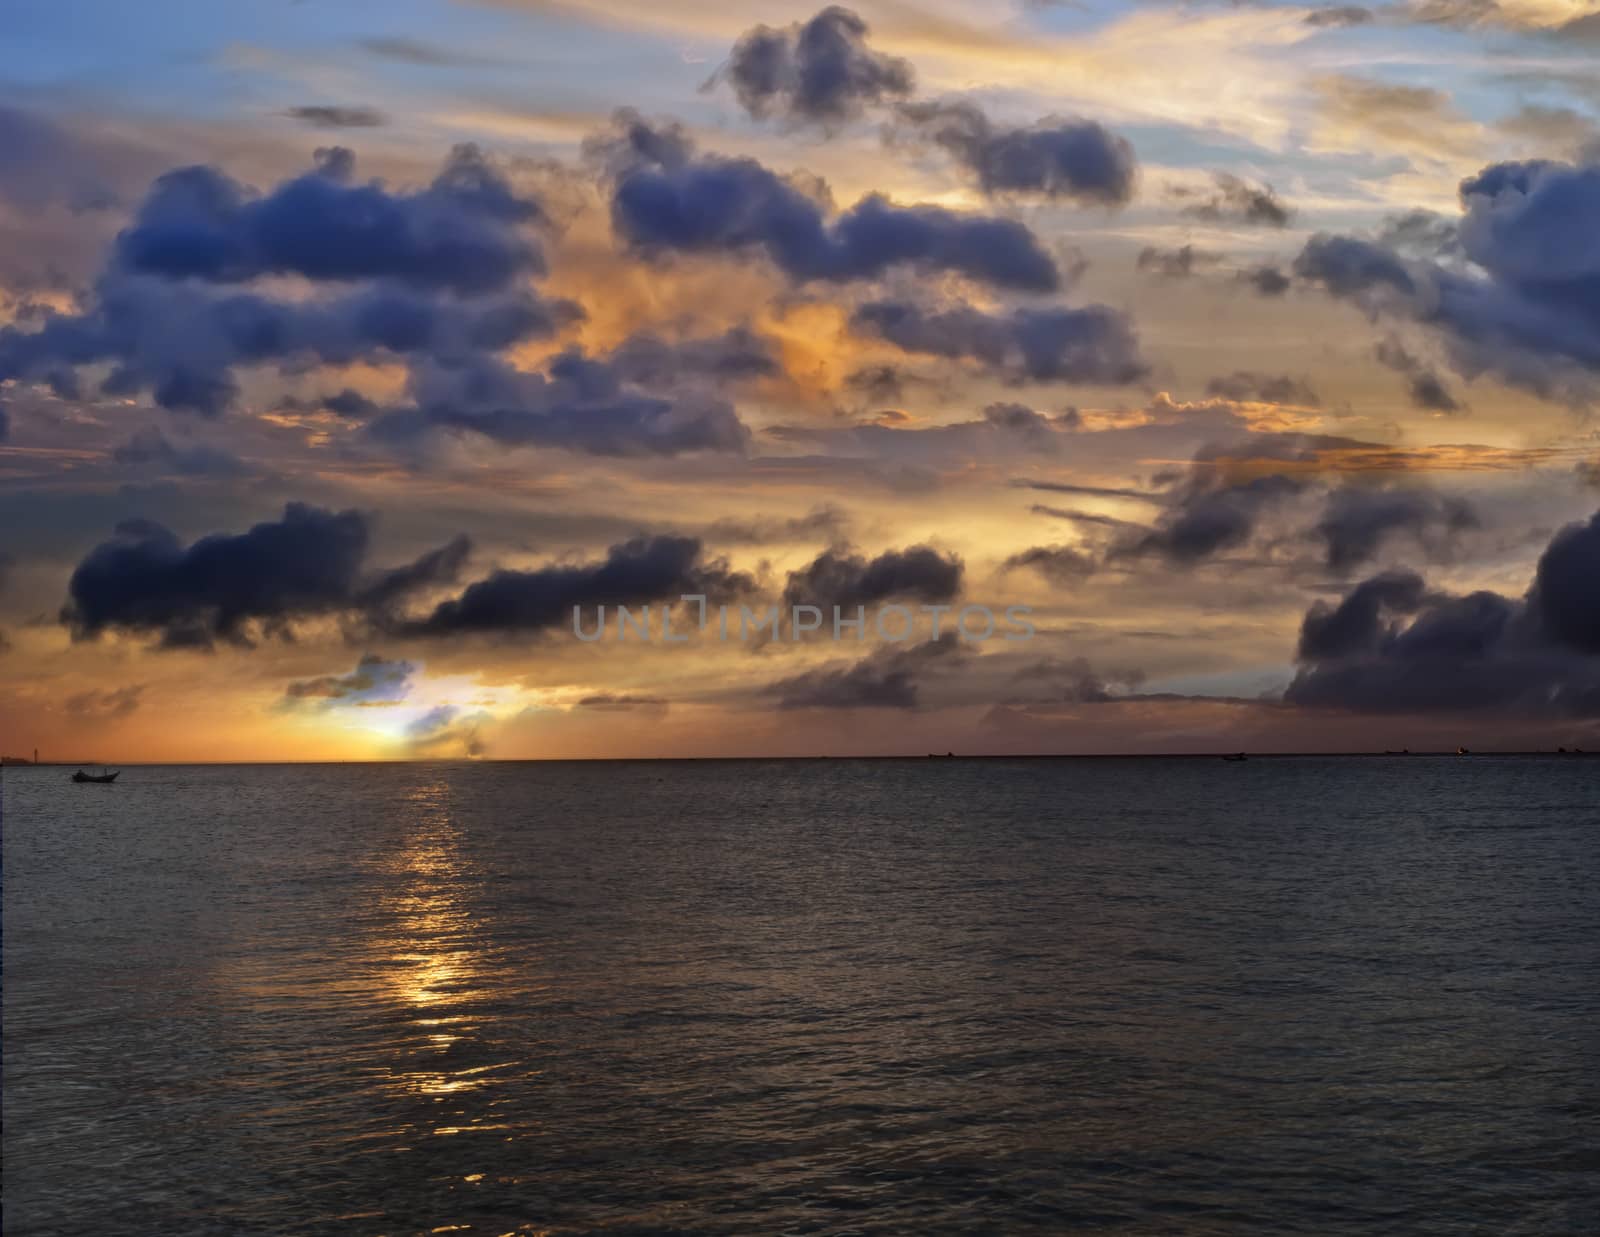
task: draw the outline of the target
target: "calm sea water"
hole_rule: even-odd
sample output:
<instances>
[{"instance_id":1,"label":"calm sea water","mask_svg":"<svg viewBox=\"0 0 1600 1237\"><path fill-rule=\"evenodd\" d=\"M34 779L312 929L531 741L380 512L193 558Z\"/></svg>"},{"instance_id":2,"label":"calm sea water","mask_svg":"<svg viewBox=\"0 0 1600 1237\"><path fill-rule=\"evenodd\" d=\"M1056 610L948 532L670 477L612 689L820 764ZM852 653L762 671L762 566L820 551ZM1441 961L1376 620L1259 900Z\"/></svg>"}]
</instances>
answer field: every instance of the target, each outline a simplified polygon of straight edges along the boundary
<instances>
[{"instance_id":1,"label":"calm sea water","mask_svg":"<svg viewBox=\"0 0 1600 1237\"><path fill-rule=\"evenodd\" d=\"M70 786L59 768L4 772L4 1220L7 1234L804 1233L1600 1233L1600 761L1577 759L889 761L128 768L116 787Z\"/></svg>"}]
</instances>

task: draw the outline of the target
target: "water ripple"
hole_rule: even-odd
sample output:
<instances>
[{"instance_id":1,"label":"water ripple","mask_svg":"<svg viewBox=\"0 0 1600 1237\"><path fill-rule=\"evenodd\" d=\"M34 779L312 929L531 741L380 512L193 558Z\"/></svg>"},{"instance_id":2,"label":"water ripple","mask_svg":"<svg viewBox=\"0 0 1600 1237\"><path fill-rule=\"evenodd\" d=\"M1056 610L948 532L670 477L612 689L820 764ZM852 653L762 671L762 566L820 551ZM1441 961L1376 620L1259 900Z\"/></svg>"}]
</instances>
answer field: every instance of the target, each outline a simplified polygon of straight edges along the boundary
<instances>
[{"instance_id":1,"label":"water ripple","mask_svg":"<svg viewBox=\"0 0 1600 1237\"><path fill-rule=\"evenodd\" d=\"M115 789L67 787L54 770L6 770L5 1219L8 1234L1309 1233L1600 1233L1600 834L1589 762L1302 761L845 762L130 769Z\"/></svg>"}]
</instances>

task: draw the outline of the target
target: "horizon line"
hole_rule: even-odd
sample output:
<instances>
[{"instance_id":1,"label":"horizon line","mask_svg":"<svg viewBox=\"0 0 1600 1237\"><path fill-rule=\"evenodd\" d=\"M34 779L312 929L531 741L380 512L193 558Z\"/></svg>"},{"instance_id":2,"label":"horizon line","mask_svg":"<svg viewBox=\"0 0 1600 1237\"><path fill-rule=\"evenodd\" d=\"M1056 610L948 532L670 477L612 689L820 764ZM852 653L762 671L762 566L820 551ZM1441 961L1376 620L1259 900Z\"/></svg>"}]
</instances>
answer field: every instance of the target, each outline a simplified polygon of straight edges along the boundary
<instances>
[{"instance_id":1,"label":"horizon line","mask_svg":"<svg viewBox=\"0 0 1600 1237\"><path fill-rule=\"evenodd\" d=\"M234 760L31 761L0 757L0 768L56 768L263 767L308 765L464 765L653 763L812 761L1041 760L1196 760L1246 756L1252 759L1340 758L1355 759L1418 757L1511 757L1600 756L1600 749L1558 748L1550 749L1493 749L1363 750L1241 751L1002 753L850 754L784 755L547 757L437 757L433 758Z\"/></svg>"}]
</instances>

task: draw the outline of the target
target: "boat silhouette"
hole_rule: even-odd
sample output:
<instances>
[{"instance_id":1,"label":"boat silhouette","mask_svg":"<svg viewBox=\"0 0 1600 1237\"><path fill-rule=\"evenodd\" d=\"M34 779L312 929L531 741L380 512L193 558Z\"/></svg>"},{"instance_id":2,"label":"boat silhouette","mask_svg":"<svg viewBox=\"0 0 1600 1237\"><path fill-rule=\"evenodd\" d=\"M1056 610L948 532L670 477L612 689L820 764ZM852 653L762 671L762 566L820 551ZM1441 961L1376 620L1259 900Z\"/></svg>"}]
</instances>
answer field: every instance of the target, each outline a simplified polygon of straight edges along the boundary
<instances>
[{"instance_id":1,"label":"boat silhouette","mask_svg":"<svg viewBox=\"0 0 1600 1237\"><path fill-rule=\"evenodd\" d=\"M108 784L113 783L120 774L120 771L97 775L86 774L81 768L72 775L71 781L75 783L89 783Z\"/></svg>"}]
</instances>

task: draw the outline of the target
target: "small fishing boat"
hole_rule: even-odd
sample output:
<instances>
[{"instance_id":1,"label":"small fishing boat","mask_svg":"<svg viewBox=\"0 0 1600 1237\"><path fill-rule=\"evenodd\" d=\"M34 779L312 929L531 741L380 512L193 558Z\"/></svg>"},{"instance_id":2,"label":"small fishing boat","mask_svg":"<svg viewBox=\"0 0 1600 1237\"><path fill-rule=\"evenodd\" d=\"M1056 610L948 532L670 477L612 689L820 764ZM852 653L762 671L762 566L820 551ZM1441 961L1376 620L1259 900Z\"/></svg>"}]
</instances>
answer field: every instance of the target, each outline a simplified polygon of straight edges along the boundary
<instances>
[{"instance_id":1,"label":"small fishing boat","mask_svg":"<svg viewBox=\"0 0 1600 1237\"><path fill-rule=\"evenodd\" d=\"M1222 760L1230 762L1245 762L1248 758L1247 753L1240 753L1229 755L1223 755Z\"/></svg>"},{"instance_id":2,"label":"small fishing boat","mask_svg":"<svg viewBox=\"0 0 1600 1237\"><path fill-rule=\"evenodd\" d=\"M120 771L95 775L88 774L80 769L72 776L71 781L75 783L85 783L108 784L113 783L120 774Z\"/></svg>"}]
</instances>

